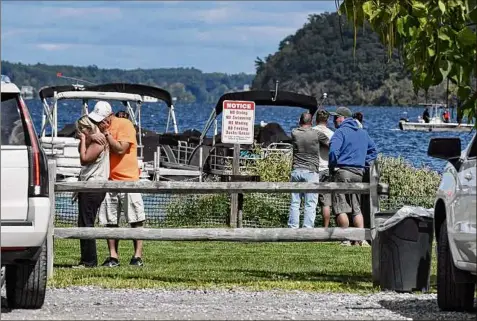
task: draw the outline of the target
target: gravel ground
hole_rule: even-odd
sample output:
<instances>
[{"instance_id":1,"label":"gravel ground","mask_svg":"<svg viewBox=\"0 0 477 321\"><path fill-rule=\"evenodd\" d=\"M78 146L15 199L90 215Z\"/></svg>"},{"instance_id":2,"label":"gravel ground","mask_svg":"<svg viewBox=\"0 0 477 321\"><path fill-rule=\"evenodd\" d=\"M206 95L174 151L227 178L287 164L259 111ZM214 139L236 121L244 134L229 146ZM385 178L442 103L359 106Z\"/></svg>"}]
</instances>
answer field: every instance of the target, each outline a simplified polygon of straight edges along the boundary
<instances>
[{"instance_id":1,"label":"gravel ground","mask_svg":"<svg viewBox=\"0 0 477 321\"><path fill-rule=\"evenodd\" d=\"M253 292L242 290L213 290L209 291L191 290L114 290L91 287L71 287L64 289L49 289L44 307L39 310L9 310L2 292L2 320L26 320L55 319L60 320L85 319L129 319L208 320L281 320L285 319L308 320L368 319L379 320L457 320L476 319L475 313L443 313L438 310L435 294L400 294L389 292L368 295L325 293L312 293L297 291L282 292L278 291Z\"/></svg>"}]
</instances>

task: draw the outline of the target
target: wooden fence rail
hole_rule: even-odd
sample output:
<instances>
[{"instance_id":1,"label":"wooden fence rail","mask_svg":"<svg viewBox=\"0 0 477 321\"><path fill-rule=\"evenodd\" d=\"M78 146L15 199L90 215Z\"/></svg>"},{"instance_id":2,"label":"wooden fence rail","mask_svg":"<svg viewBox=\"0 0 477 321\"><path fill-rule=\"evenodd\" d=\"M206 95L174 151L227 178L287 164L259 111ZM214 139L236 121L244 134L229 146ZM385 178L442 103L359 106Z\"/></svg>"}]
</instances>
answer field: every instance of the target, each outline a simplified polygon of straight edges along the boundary
<instances>
[{"instance_id":1,"label":"wooden fence rail","mask_svg":"<svg viewBox=\"0 0 477 321\"><path fill-rule=\"evenodd\" d=\"M297 182L200 182L152 181L139 181L133 182L107 181L103 182L97 181L79 181L77 182L66 182L56 183L55 188L55 192L119 192L140 193L163 194L190 194L231 193L290 193L294 192L307 193L339 193L370 194L370 190L378 187L378 184L372 185L369 183L336 183L332 182L328 183L324 182L319 183ZM384 191L388 185L380 183L380 189Z\"/></svg>"},{"instance_id":2,"label":"wooden fence rail","mask_svg":"<svg viewBox=\"0 0 477 321\"><path fill-rule=\"evenodd\" d=\"M127 240L136 239L162 241L216 241L249 242L311 242L337 240L348 240L352 241L367 240L371 240L370 229L360 228L318 228L300 229L278 228L178 228L170 229L144 228L55 228L55 238L72 239L118 239Z\"/></svg>"},{"instance_id":3,"label":"wooden fence rail","mask_svg":"<svg viewBox=\"0 0 477 321\"><path fill-rule=\"evenodd\" d=\"M243 242L308 242L342 240L358 241L363 240L374 240L375 232L375 215L379 210L379 194L388 194L389 188L387 184L379 183L379 178L376 167L372 166L369 175L369 183L336 183L324 182L320 183L288 182L199 182L149 181L127 182L110 181L102 182L95 181L77 182L58 182L53 185L50 181L50 186L55 192L49 194L52 205L52 219L54 219L55 194L61 192L119 192L161 194L201 194L224 193L234 195L246 193L290 193L294 192L327 194L332 193L361 194L363 199L363 214L368 222L369 228L312 228L308 229L270 228L234 228L237 222L230 221L230 228L114 228L54 228L54 238L73 239L134 239L164 241L220 241ZM49 248L49 267L53 265L53 251ZM50 164L50 173L56 173L55 164ZM237 215L236 211L230 211ZM50 176L50 180L55 179Z\"/></svg>"}]
</instances>

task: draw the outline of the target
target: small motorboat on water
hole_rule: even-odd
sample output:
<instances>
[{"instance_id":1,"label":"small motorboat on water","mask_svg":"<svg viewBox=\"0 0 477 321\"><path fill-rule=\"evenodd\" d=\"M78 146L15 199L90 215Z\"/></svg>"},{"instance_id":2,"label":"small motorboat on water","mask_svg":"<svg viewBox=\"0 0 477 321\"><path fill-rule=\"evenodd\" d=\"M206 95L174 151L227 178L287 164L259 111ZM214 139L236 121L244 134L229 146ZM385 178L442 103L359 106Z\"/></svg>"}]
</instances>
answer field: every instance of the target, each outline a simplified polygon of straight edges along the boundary
<instances>
[{"instance_id":1,"label":"small motorboat on water","mask_svg":"<svg viewBox=\"0 0 477 321\"><path fill-rule=\"evenodd\" d=\"M450 122L450 116L448 122L445 122L440 115L440 111L442 110L446 111L448 107L444 104L419 104L426 107L427 111L430 109L430 113L428 115L424 114L423 117L419 116L417 122L410 121L407 117L407 113L400 119L398 125L400 130L407 131L442 132L450 131L457 132L470 132L474 128L474 124L460 124L456 122ZM425 118L428 118L428 122L425 121Z\"/></svg>"}]
</instances>

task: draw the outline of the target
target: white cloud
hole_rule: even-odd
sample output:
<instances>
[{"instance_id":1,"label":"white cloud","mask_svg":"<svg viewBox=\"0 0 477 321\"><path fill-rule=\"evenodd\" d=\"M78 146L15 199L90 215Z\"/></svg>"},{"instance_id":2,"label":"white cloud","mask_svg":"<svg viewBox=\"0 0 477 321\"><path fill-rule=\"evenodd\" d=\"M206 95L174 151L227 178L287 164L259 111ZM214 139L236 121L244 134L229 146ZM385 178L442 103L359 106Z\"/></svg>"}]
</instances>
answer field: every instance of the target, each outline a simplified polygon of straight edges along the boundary
<instances>
[{"instance_id":1,"label":"white cloud","mask_svg":"<svg viewBox=\"0 0 477 321\"><path fill-rule=\"evenodd\" d=\"M2 59L22 59L30 63L40 62L106 66L121 68L191 66L208 71L237 72L253 70L254 59L275 52L280 41L306 23L308 14L329 10L335 3L322 1L203 1L139 1L135 2L91 1L27 2L11 1L3 2L1 18Z\"/></svg>"},{"instance_id":2,"label":"white cloud","mask_svg":"<svg viewBox=\"0 0 477 321\"><path fill-rule=\"evenodd\" d=\"M71 44L67 44L49 43L40 43L42 44L37 44L36 47L42 50L49 51L59 51L68 49L72 47L72 45Z\"/></svg>"},{"instance_id":3,"label":"white cloud","mask_svg":"<svg viewBox=\"0 0 477 321\"><path fill-rule=\"evenodd\" d=\"M296 32L297 28L293 27L267 26L251 26L247 27L238 27L234 28L237 33L244 34L248 34L253 37L259 41L262 41L262 39L267 39L274 42L282 39L288 35Z\"/></svg>"},{"instance_id":4,"label":"white cloud","mask_svg":"<svg viewBox=\"0 0 477 321\"><path fill-rule=\"evenodd\" d=\"M113 7L102 7L82 8L66 7L61 8L48 8L50 16L57 18L87 18L88 20L93 16L99 16L108 20L120 18L122 17L121 9Z\"/></svg>"},{"instance_id":5,"label":"white cloud","mask_svg":"<svg viewBox=\"0 0 477 321\"><path fill-rule=\"evenodd\" d=\"M9 38L12 38L29 32L29 29L14 28L6 29L2 28L1 34L1 38L3 42Z\"/></svg>"},{"instance_id":6,"label":"white cloud","mask_svg":"<svg viewBox=\"0 0 477 321\"><path fill-rule=\"evenodd\" d=\"M231 19L234 15L234 10L230 8L224 7L220 8L216 8L208 10L203 11L199 11L198 14L199 19L207 23L211 24L215 24L219 22L226 22Z\"/></svg>"}]
</instances>

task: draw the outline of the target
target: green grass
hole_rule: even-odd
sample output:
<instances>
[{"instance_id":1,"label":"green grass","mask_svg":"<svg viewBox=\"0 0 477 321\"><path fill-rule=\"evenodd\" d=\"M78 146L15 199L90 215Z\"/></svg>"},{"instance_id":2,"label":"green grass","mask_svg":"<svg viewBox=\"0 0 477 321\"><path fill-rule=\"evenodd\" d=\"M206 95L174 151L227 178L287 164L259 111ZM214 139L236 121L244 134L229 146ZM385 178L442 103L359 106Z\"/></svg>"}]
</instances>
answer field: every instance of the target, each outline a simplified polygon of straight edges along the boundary
<instances>
[{"instance_id":1,"label":"green grass","mask_svg":"<svg viewBox=\"0 0 477 321\"><path fill-rule=\"evenodd\" d=\"M132 254L132 241L120 241L121 267L115 268L71 269L79 261L79 240L55 240L55 265L54 276L49 286L62 287L77 285L92 285L109 288L172 288L187 289L233 288L237 287L258 290L268 290L273 289L330 292L351 292L366 293L380 291L372 286L371 269L371 252L370 248L340 246L338 242L326 243L247 243L213 242L145 242L144 257L145 267L128 267L129 260ZM101 264L107 255L107 248L104 240L98 240L98 255ZM435 275L435 260L433 260L432 274ZM435 276L430 282L435 285Z\"/></svg>"}]
</instances>

